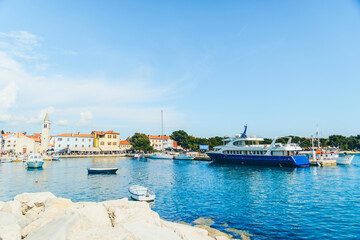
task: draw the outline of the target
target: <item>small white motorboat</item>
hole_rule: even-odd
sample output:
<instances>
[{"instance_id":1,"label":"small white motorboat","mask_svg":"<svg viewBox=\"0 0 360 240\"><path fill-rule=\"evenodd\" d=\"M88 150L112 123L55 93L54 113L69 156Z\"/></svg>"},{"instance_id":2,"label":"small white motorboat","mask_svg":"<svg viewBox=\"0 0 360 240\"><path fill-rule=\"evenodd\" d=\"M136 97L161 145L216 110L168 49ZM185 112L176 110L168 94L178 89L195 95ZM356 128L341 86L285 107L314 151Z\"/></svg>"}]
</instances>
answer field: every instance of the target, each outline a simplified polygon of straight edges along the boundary
<instances>
[{"instance_id":1,"label":"small white motorboat","mask_svg":"<svg viewBox=\"0 0 360 240\"><path fill-rule=\"evenodd\" d=\"M184 153L180 154L179 156L175 157L175 160L192 160L196 157L192 156L188 156Z\"/></svg>"},{"instance_id":2,"label":"small white motorboat","mask_svg":"<svg viewBox=\"0 0 360 240\"><path fill-rule=\"evenodd\" d=\"M354 155L346 155L342 157L337 157L336 160L336 164L341 165L350 165L354 157Z\"/></svg>"},{"instance_id":3,"label":"small white motorboat","mask_svg":"<svg viewBox=\"0 0 360 240\"><path fill-rule=\"evenodd\" d=\"M42 168L42 167L44 163L44 162L41 155L38 153L32 153L25 162L25 166L28 168Z\"/></svg>"},{"instance_id":4,"label":"small white motorboat","mask_svg":"<svg viewBox=\"0 0 360 240\"><path fill-rule=\"evenodd\" d=\"M129 191L131 195L132 198L139 201L153 201L155 198L155 193L151 190L146 187L141 186L137 185L133 185L129 187Z\"/></svg>"},{"instance_id":5,"label":"small white motorboat","mask_svg":"<svg viewBox=\"0 0 360 240\"><path fill-rule=\"evenodd\" d=\"M173 159L174 157L175 156L164 153L158 153L160 154L149 155L149 158L152 159Z\"/></svg>"}]
</instances>

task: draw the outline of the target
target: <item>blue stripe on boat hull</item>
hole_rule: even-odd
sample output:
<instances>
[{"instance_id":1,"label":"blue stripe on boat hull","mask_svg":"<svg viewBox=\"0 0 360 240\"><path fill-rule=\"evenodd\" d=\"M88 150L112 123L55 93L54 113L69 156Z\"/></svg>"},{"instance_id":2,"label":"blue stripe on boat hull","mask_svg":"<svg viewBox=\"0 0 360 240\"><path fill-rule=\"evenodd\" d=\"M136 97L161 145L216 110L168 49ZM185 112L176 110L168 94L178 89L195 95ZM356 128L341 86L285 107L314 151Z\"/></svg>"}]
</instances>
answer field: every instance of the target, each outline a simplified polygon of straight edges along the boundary
<instances>
[{"instance_id":1,"label":"blue stripe on boat hull","mask_svg":"<svg viewBox=\"0 0 360 240\"><path fill-rule=\"evenodd\" d=\"M249 165L277 166L288 167L306 167L310 165L309 159L305 156L271 156L257 155L259 156L253 155L230 155L218 153L213 153L211 152L206 154L211 158L213 162L218 163L238 164Z\"/></svg>"}]
</instances>

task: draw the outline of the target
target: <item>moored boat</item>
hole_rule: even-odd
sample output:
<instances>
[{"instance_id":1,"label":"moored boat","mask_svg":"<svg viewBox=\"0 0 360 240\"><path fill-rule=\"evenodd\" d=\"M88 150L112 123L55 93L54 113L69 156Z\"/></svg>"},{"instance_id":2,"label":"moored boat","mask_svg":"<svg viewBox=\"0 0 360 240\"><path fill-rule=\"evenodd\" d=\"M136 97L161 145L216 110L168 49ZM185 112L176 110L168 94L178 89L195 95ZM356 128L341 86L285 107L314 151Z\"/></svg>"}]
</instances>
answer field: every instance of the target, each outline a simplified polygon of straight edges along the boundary
<instances>
[{"instance_id":1,"label":"moored boat","mask_svg":"<svg viewBox=\"0 0 360 240\"><path fill-rule=\"evenodd\" d=\"M175 158L171 155L164 153L159 153L157 154L149 155L149 158L152 159L171 159Z\"/></svg>"},{"instance_id":2,"label":"moored boat","mask_svg":"<svg viewBox=\"0 0 360 240\"><path fill-rule=\"evenodd\" d=\"M346 156L336 158L336 164L341 165L350 165L354 157L354 155L344 155Z\"/></svg>"},{"instance_id":3,"label":"moored boat","mask_svg":"<svg viewBox=\"0 0 360 240\"><path fill-rule=\"evenodd\" d=\"M286 144L276 142L277 137L268 145L259 143L265 140L254 136L248 138L246 135L247 126L246 125L243 133L232 138L223 139L224 145L215 147L213 152L207 152L207 155L211 158L214 163L227 163L231 164L254 165L289 167L306 167L310 165L309 159L306 156L297 154L303 149L297 144L291 142L291 137Z\"/></svg>"},{"instance_id":4,"label":"moored boat","mask_svg":"<svg viewBox=\"0 0 360 240\"><path fill-rule=\"evenodd\" d=\"M196 157L192 156L189 156L184 153L180 154L179 156L175 157L175 160L192 160Z\"/></svg>"},{"instance_id":5,"label":"moored boat","mask_svg":"<svg viewBox=\"0 0 360 240\"><path fill-rule=\"evenodd\" d=\"M116 174L116 171L119 169L117 168L87 168L88 172L88 174Z\"/></svg>"},{"instance_id":6,"label":"moored boat","mask_svg":"<svg viewBox=\"0 0 360 240\"><path fill-rule=\"evenodd\" d=\"M156 197L154 192L146 187L141 186L137 185L133 185L129 187L129 191L131 195L132 198L139 201L153 201L155 198Z\"/></svg>"},{"instance_id":7,"label":"moored boat","mask_svg":"<svg viewBox=\"0 0 360 240\"><path fill-rule=\"evenodd\" d=\"M52 161L60 161L60 156L57 156L53 155L52 157Z\"/></svg>"},{"instance_id":8,"label":"moored boat","mask_svg":"<svg viewBox=\"0 0 360 240\"><path fill-rule=\"evenodd\" d=\"M38 153L32 153L25 162L25 166L28 168L42 168L42 167L44 163L44 162L41 155Z\"/></svg>"}]
</instances>

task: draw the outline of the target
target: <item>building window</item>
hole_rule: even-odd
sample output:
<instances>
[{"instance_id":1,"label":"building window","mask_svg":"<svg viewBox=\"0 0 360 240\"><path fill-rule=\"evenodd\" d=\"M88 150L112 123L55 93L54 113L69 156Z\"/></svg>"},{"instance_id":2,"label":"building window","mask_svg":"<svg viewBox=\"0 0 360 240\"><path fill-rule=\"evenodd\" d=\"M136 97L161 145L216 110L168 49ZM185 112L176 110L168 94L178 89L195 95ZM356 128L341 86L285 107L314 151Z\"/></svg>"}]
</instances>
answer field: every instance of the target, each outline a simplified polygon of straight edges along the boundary
<instances>
[{"instance_id":1,"label":"building window","mask_svg":"<svg viewBox=\"0 0 360 240\"><path fill-rule=\"evenodd\" d=\"M69 137L68 139L67 137L67 141L70 141Z\"/></svg>"},{"instance_id":2,"label":"building window","mask_svg":"<svg viewBox=\"0 0 360 240\"><path fill-rule=\"evenodd\" d=\"M69 148L69 145L66 146Z\"/></svg>"},{"instance_id":3,"label":"building window","mask_svg":"<svg viewBox=\"0 0 360 240\"><path fill-rule=\"evenodd\" d=\"M74 146L77 147L77 145Z\"/></svg>"},{"instance_id":4,"label":"building window","mask_svg":"<svg viewBox=\"0 0 360 240\"><path fill-rule=\"evenodd\" d=\"M78 141L77 137L76 139L75 137L75 141Z\"/></svg>"},{"instance_id":5,"label":"building window","mask_svg":"<svg viewBox=\"0 0 360 240\"><path fill-rule=\"evenodd\" d=\"M104 142L101 142L100 145L104 145Z\"/></svg>"},{"instance_id":6,"label":"building window","mask_svg":"<svg viewBox=\"0 0 360 240\"><path fill-rule=\"evenodd\" d=\"M81 140L84 142L84 139Z\"/></svg>"},{"instance_id":7,"label":"building window","mask_svg":"<svg viewBox=\"0 0 360 240\"><path fill-rule=\"evenodd\" d=\"M113 145L116 145L116 142L113 142Z\"/></svg>"},{"instance_id":8,"label":"building window","mask_svg":"<svg viewBox=\"0 0 360 240\"><path fill-rule=\"evenodd\" d=\"M84 147L84 145L81 146Z\"/></svg>"},{"instance_id":9,"label":"building window","mask_svg":"<svg viewBox=\"0 0 360 240\"><path fill-rule=\"evenodd\" d=\"M61 146L59 143L58 147L60 148Z\"/></svg>"},{"instance_id":10,"label":"building window","mask_svg":"<svg viewBox=\"0 0 360 240\"><path fill-rule=\"evenodd\" d=\"M89 142L91 142L91 139L89 139Z\"/></svg>"},{"instance_id":11,"label":"building window","mask_svg":"<svg viewBox=\"0 0 360 240\"><path fill-rule=\"evenodd\" d=\"M62 138L58 138L58 141L62 141Z\"/></svg>"},{"instance_id":12,"label":"building window","mask_svg":"<svg viewBox=\"0 0 360 240\"><path fill-rule=\"evenodd\" d=\"M108 142L108 145L111 145L111 142Z\"/></svg>"},{"instance_id":13,"label":"building window","mask_svg":"<svg viewBox=\"0 0 360 240\"><path fill-rule=\"evenodd\" d=\"M90 148L92 146L89 145L88 147Z\"/></svg>"}]
</instances>

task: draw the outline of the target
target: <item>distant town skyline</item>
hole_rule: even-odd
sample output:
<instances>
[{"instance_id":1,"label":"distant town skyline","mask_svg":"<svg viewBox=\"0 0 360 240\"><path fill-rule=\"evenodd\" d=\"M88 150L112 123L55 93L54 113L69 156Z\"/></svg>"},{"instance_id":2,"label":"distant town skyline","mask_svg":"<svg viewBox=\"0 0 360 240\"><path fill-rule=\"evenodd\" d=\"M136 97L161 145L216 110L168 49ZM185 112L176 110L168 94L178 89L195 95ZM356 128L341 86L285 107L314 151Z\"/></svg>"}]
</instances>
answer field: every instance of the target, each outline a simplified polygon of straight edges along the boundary
<instances>
[{"instance_id":1,"label":"distant town skyline","mask_svg":"<svg viewBox=\"0 0 360 240\"><path fill-rule=\"evenodd\" d=\"M49 112L52 134L115 130L123 140L137 132L155 135L161 134L160 110L164 110L164 134L169 135L176 130L185 130L188 134L200 137L235 135L242 132L244 124L248 124L248 134L269 137L293 135L308 137L314 134L318 127L323 138L336 133L347 136L360 134L357 92L360 87L358 62L360 57L360 14L359 1L346 0L294 1L229 1L220 3L216 1L174 2L144 1L70 2L6 0L0 2L0 130L16 132L40 133L45 114Z\"/></svg>"}]
</instances>

